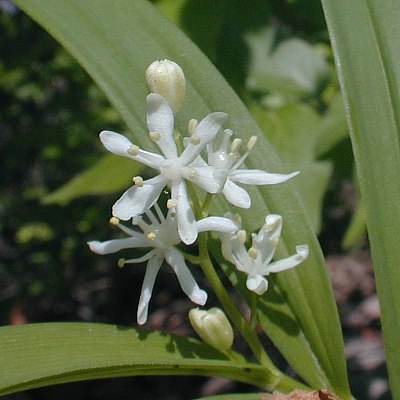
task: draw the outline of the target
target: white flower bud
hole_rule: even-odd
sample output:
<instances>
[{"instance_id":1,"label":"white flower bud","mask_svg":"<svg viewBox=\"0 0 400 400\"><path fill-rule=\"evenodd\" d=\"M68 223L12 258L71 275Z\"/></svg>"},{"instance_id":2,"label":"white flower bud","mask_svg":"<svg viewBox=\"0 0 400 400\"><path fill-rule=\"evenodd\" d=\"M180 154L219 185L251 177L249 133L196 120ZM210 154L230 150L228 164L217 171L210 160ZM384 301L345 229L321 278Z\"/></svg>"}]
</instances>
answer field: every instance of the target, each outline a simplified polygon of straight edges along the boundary
<instances>
[{"instance_id":1,"label":"white flower bud","mask_svg":"<svg viewBox=\"0 0 400 400\"><path fill-rule=\"evenodd\" d=\"M232 346L234 337L233 330L224 312L218 308L214 307L207 311L196 308L189 310L189 318L193 328L196 332L203 340L205 342L217 349L224 352L229 350Z\"/></svg>"},{"instance_id":2,"label":"white flower bud","mask_svg":"<svg viewBox=\"0 0 400 400\"><path fill-rule=\"evenodd\" d=\"M186 86L184 73L179 65L172 61L165 59L166 60L155 61L146 69L146 80L150 92L159 94L167 100L174 113L178 112L183 106L185 95L185 88Z\"/></svg>"}]
</instances>

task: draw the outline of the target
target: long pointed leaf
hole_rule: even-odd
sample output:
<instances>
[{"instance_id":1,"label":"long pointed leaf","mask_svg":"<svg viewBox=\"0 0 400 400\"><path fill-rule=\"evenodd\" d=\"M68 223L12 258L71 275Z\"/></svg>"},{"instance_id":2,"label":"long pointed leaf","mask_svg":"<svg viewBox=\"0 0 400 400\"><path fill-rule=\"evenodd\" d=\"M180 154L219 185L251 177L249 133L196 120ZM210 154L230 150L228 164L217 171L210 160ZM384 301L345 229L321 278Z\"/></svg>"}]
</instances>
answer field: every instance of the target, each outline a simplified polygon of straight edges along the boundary
<instances>
[{"instance_id":1,"label":"long pointed leaf","mask_svg":"<svg viewBox=\"0 0 400 400\"><path fill-rule=\"evenodd\" d=\"M62 0L53 3L43 0L18 0L17 4L43 26L73 54L105 92L114 105L121 113L140 145L150 145L145 124L145 100L146 90L143 77L146 66L154 60L167 57L179 63L184 69L188 81L187 106L178 121L187 121L192 117L201 118L211 111L225 111L230 115L229 126L244 139L256 134L261 139L248 162L249 167L266 169L272 172L285 172L272 146L268 143L242 103L212 65L182 33L161 17L153 6L144 0L108 2L103 2L100 7L98 1ZM280 281L285 298L297 319L318 361L329 380L326 384L344 399L350 398L343 351L343 344L337 312L320 248L298 197L289 182L275 187L251 191L253 202L251 210L241 213L249 229L259 228L261 215L265 215L268 209L283 216L285 223L282 254L294 251L295 244L308 242L311 252L309 259L301 267L285 273L285 278ZM297 357L301 349L291 352L291 357ZM183 132L187 129L181 122L179 127ZM220 206L226 208L221 201Z\"/></svg>"},{"instance_id":2,"label":"long pointed leaf","mask_svg":"<svg viewBox=\"0 0 400 400\"><path fill-rule=\"evenodd\" d=\"M345 102L352 143L357 166L361 194L366 211L368 230L374 263L377 288L381 307L384 341L391 387L394 398L400 399L400 357L399 348L400 326L400 281L398 248L399 244L400 208L398 199L400 194L400 91L400 49L399 45L400 29L400 3L395 0L384 1L376 0L363 1L355 0L323 0L325 12L331 37Z\"/></svg>"}]
</instances>

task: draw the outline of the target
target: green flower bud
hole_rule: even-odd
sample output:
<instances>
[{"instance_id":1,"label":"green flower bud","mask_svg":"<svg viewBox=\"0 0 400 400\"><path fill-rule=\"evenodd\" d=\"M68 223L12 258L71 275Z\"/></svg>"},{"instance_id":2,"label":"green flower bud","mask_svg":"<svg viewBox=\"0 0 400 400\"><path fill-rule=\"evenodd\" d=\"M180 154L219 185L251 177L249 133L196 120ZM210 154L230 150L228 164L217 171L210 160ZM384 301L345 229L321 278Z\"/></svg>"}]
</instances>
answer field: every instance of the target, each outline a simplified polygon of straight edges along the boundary
<instances>
[{"instance_id":1,"label":"green flower bud","mask_svg":"<svg viewBox=\"0 0 400 400\"><path fill-rule=\"evenodd\" d=\"M196 332L204 341L218 350L225 352L229 350L232 346L234 337L233 330L225 314L221 309L214 307L207 311L196 308L189 310L189 318L193 328Z\"/></svg>"},{"instance_id":2,"label":"green flower bud","mask_svg":"<svg viewBox=\"0 0 400 400\"><path fill-rule=\"evenodd\" d=\"M186 86L184 73L179 65L172 61L165 59L166 60L155 61L146 69L146 80L150 92L159 94L167 100L175 114L177 112L182 108L185 97L185 90Z\"/></svg>"}]
</instances>

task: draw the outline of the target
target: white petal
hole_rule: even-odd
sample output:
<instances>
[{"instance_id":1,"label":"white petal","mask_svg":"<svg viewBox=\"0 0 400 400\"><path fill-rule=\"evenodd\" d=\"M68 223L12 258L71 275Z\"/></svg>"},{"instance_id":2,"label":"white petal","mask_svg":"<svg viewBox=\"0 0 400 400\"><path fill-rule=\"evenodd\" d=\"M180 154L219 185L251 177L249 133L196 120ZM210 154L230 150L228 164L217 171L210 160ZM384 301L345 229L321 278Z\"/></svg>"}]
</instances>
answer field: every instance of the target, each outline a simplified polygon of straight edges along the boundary
<instances>
[{"instance_id":1,"label":"white petal","mask_svg":"<svg viewBox=\"0 0 400 400\"><path fill-rule=\"evenodd\" d=\"M182 255L176 248L170 248L165 253L165 258L167 262L173 269L177 277L182 289L187 296L195 303L200 305L204 305L207 300L207 293L199 288L193 276L188 268Z\"/></svg>"},{"instance_id":2,"label":"white petal","mask_svg":"<svg viewBox=\"0 0 400 400\"><path fill-rule=\"evenodd\" d=\"M156 143L160 149L167 158L173 158L177 157L177 149L173 138L174 124L174 118L173 113L167 101L160 95L156 93L150 93L147 97L147 124L150 132L158 132L161 137Z\"/></svg>"},{"instance_id":3,"label":"white petal","mask_svg":"<svg viewBox=\"0 0 400 400\"><path fill-rule=\"evenodd\" d=\"M114 204L112 212L114 216L122 220L127 220L133 217L141 214L150 209L157 200L162 190L166 184L167 180L160 175L145 181L142 187L138 186L133 186L123 193L119 200Z\"/></svg>"},{"instance_id":4,"label":"white petal","mask_svg":"<svg viewBox=\"0 0 400 400\"><path fill-rule=\"evenodd\" d=\"M227 200L232 204L238 207L243 208L249 208L251 204L251 200L249 195L244 189L237 185L228 178L225 184L222 192Z\"/></svg>"},{"instance_id":5,"label":"white petal","mask_svg":"<svg viewBox=\"0 0 400 400\"><path fill-rule=\"evenodd\" d=\"M194 167L192 163L191 166L183 168L182 172L184 177L189 180L192 181L205 190L209 193L217 193L221 192L223 187L226 180L226 174L222 171L210 166L198 167ZM193 174L193 176L190 175Z\"/></svg>"},{"instance_id":6,"label":"white petal","mask_svg":"<svg viewBox=\"0 0 400 400\"><path fill-rule=\"evenodd\" d=\"M288 174L278 174L268 173L264 171L255 169L251 170L245 169L235 170L229 174L229 179L233 180L233 181L245 184L258 185L276 184L281 183L295 176L299 173L298 171Z\"/></svg>"},{"instance_id":7,"label":"white petal","mask_svg":"<svg viewBox=\"0 0 400 400\"><path fill-rule=\"evenodd\" d=\"M264 266L260 272L261 274L266 275L270 273L275 273L290 269L298 265L305 260L308 256L309 250L307 245L300 245L296 247L296 254L293 255L284 259L273 262L268 265Z\"/></svg>"},{"instance_id":8,"label":"white petal","mask_svg":"<svg viewBox=\"0 0 400 400\"><path fill-rule=\"evenodd\" d=\"M149 303L151 298L154 285L156 277L160 268L162 264L163 258L163 253L157 253L154 257L150 259L147 265L142 287L141 293L138 306L137 315L137 320L138 324L143 325L147 320Z\"/></svg>"},{"instance_id":9,"label":"white petal","mask_svg":"<svg viewBox=\"0 0 400 400\"><path fill-rule=\"evenodd\" d=\"M91 251L101 255L114 253L119 251L123 249L143 247L148 247L148 242L145 237L129 237L131 238L118 239L101 242L99 241L91 241L87 243Z\"/></svg>"},{"instance_id":10,"label":"white petal","mask_svg":"<svg viewBox=\"0 0 400 400\"><path fill-rule=\"evenodd\" d=\"M207 217L196 222L198 230L198 232L210 231L225 232L233 232L237 230L237 226L235 222L228 218L220 217Z\"/></svg>"},{"instance_id":11,"label":"white petal","mask_svg":"<svg viewBox=\"0 0 400 400\"><path fill-rule=\"evenodd\" d=\"M132 144L126 137L118 133L111 131L105 131L100 132L99 137L102 143L106 149L112 153L117 155L126 157L133 158L133 156L129 155L127 151Z\"/></svg>"},{"instance_id":12,"label":"white petal","mask_svg":"<svg viewBox=\"0 0 400 400\"><path fill-rule=\"evenodd\" d=\"M256 274L258 275L249 275L246 282L246 285L248 289L260 295L264 294L265 292L268 288L268 282L262 275Z\"/></svg>"},{"instance_id":13,"label":"white petal","mask_svg":"<svg viewBox=\"0 0 400 400\"><path fill-rule=\"evenodd\" d=\"M102 131L99 135L100 139L103 144L105 148L114 154L121 156L127 157L144 164L152 168L157 169L164 157L160 155L142 150L140 149L137 156L134 156L128 153L129 148L132 146L132 143L124 136L115 132L109 131Z\"/></svg>"},{"instance_id":14,"label":"white petal","mask_svg":"<svg viewBox=\"0 0 400 400\"><path fill-rule=\"evenodd\" d=\"M181 239L185 244L192 244L196 240L198 235L196 222L192 208L191 208L187 194L187 190L184 182L182 180L181 182L173 183L171 191L171 197L177 200L176 213L178 228L178 232Z\"/></svg>"},{"instance_id":15,"label":"white petal","mask_svg":"<svg viewBox=\"0 0 400 400\"><path fill-rule=\"evenodd\" d=\"M183 152L180 157L184 163L186 165L190 164L200 153L203 148L215 137L222 125L227 119L227 114L220 112L215 112L206 116L198 125L195 130L194 135L200 138L200 144L195 144L189 143Z\"/></svg>"}]
</instances>

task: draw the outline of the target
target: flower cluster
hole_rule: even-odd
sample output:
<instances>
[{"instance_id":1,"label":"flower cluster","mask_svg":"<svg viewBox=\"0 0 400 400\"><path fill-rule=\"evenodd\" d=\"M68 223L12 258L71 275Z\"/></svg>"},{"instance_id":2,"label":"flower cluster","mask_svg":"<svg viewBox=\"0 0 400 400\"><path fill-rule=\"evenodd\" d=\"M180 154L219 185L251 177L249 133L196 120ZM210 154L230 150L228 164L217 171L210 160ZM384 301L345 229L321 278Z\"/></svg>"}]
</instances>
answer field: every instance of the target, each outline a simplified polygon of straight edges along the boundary
<instances>
[{"instance_id":1,"label":"flower cluster","mask_svg":"<svg viewBox=\"0 0 400 400\"><path fill-rule=\"evenodd\" d=\"M238 207L247 208L251 206L250 196L239 184L264 185L281 183L295 176L298 172L287 174L274 174L256 169L246 169L242 166L256 143L257 137L250 137L245 153L240 155L241 138L231 139L233 133L230 129L221 130L227 119L227 113L214 112L206 116L199 122L193 118L188 125L188 134L180 147L174 139L175 113L182 109L185 92L185 79L180 66L168 60L153 62L146 71L146 78L150 92L146 99L149 137L158 147L159 153L147 151L134 144L121 134L110 131L102 131L99 136L104 147L114 154L130 158L151 168L156 172L155 176L145 180L139 176L133 177L133 185L125 191L113 206L111 222L130 237L103 242L93 241L88 243L91 250L99 254L114 253L123 249L150 248L146 254L138 258L118 261L120 266L148 261L138 308L137 320L140 325L147 321L148 307L157 273L164 261L172 267L183 290L194 303L204 306L208 295L198 287L178 247L181 243L189 245L195 242L199 232L210 231L222 232L224 238L222 247L224 257L248 275L247 287L259 294L264 293L267 288L266 275L293 267L306 258L308 253L308 246L297 246L297 254L284 260L270 263L279 239L282 221L281 216L268 216L264 226L257 235L253 234L253 246L247 251L244 244L245 234L233 219L225 217L209 217L196 220L187 185L196 185L210 195L222 194L228 202ZM166 217L157 202L165 187L170 189L170 197L166 204ZM132 222L133 229L121 224L120 220Z\"/></svg>"}]
</instances>

